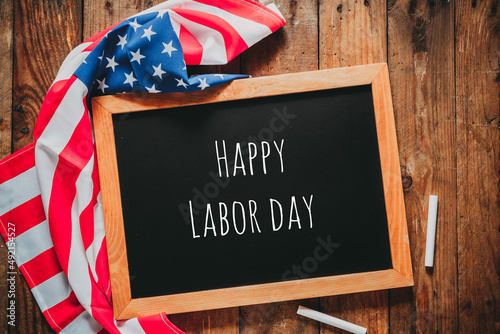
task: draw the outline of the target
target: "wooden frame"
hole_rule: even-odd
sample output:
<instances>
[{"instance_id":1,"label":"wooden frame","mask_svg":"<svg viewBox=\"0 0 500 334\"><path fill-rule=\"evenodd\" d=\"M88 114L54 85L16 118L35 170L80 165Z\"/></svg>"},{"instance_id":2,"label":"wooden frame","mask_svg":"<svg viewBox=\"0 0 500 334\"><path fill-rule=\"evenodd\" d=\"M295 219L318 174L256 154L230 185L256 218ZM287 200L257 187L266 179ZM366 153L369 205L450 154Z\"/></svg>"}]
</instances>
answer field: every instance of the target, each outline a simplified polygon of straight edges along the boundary
<instances>
[{"instance_id":1,"label":"wooden frame","mask_svg":"<svg viewBox=\"0 0 500 334\"><path fill-rule=\"evenodd\" d=\"M92 105L103 205L115 319L125 319L165 312L169 314L280 301L412 286L413 282L409 243L400 171L399 158L388 71L386 63L360 66L237 80L229 84L206 90L189 93L154 94L129 94L98 97L92 100ZM116 154L113 129L112 114L116 114L140 111L218 102L362 85L372 86L375 115L379 145L393 269L317 278L254 285L145 298L132 299L130 286Z\"/></svg>"}]
</instances>

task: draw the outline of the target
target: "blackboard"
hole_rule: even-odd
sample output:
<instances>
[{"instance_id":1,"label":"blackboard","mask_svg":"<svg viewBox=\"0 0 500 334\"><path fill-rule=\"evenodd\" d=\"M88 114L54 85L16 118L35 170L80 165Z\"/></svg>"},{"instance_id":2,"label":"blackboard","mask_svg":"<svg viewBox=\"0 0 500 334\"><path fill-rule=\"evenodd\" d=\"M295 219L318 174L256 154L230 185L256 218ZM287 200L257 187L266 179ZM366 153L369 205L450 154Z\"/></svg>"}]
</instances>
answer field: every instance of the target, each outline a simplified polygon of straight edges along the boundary
<instances>
[{"instance_id":1,"label":"blackboard","mask_svg":"<svg viewBox=\"0 0 500 334\"><path fill-rule=\"evenodd\" d=\"M120 253L125 254L126 276L122 273L119 279L127 281L129 302L165 297L166 311L171 313L225 306L211 297L204 302L202 295L208 293L225 301L224 293L244 288L249 294L276 285L283 286L279 300L296 299L296 295L287 296L287 289L297 288L305 282L326 282L332 279L378 273L399 273L404 280L398 286L411 285L411 273L401 273L401 256L395 257L393 209L389 204L397 198L386 194L397 192L402 202L400 179L387 190L387 157L397 164L397 157L386 155L398 148L395 139L380 131L381 116L387 118L387 112L381 113L376 76L372 81L353 85L323 84L312 89L300 89L283 93L275 87L249 97L225 98L223 93L251 90L255 81L270 80L277 85L287 86L287 78L276 77L240 80L209 94L197 92L190 97L203 101L161 105L146 96L136 96L133 105L122 99L120 112L112 111L117 102L100 100L93 114L102 105L109 111L107 145L111 144L115 160L112 165L118 182L112 186L119 189L119 224L125 246ZM195 308L173 307L172 295L189 303L194 294ZM397 213L403 243L406 229L403 211ZM296 74L297 79L309 77L318 78L321 71ZM121 310L117 316L122 318L136 315ZM96 122L96 138L99 150L100 125ZM378 65L378 72L384 74L386 67ZM394 131L394 123L384 128ZM143 109L136 105L142 99ZM331 71L322 75L335 75Z\"/></svg>"}]
</instances>

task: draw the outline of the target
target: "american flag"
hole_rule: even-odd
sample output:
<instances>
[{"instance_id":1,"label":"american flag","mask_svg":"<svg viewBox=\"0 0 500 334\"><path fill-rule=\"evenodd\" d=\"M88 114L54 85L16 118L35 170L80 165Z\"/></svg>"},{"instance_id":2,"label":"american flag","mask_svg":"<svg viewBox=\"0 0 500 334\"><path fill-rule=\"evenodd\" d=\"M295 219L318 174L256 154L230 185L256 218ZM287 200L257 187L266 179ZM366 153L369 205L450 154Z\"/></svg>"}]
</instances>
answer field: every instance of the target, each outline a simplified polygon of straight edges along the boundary
<instances>
[{"instance_id":1,"label":"american flag","mask_svg":"<svg viewBox=\"0 0 500 334\"><path fill-rule=\"evenodd\" d=\"M42 311L52 328L59 333L183 333L169 321L164 313L152 316L121 321L114 320L113 314L102 207L90 113L88 109L90 98L97 95L133 92L179 92L201 90L244 76L223 74L187 76L186 65L207 64L224 64L255 43L284 25L285 21L274 5L267 6L248 0L171 0L125 20L87 40L72 51L64 62L42 105L34 132L35 142L0 162L0 232ZM15 267L9 263L9 274L15 273Z\"/></svg>"}]
</instances>

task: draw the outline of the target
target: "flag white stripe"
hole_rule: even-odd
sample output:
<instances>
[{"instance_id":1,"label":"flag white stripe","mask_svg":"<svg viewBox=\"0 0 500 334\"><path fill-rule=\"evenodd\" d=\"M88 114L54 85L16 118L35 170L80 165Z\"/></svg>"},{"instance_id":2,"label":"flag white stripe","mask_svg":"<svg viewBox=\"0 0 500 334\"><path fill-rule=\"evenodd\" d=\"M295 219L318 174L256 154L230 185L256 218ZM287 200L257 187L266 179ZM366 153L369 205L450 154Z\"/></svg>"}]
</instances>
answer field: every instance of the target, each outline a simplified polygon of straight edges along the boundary
<instances>
[{"instance_id":1,"label":"flag white stripe","mask_svg":"<svg viewBox=\"0 0 500 334\"><path fill-rule=\"evenodd\" d=\"M285 21L285 19L282 14L274 3L269 3L271 4L266 5L267 8L271 10Z\"/></svg>"},{"instance_id":2,"label":"flag white stripe","mask_svg":"<svg viewBox=\"0 0 500 334\"><path fill-rule=\"evenodd\" d=\"M227 63L227 55L223 36L217 31L187 19L174 12L169 12L172 19L178 22L192 34L203 47L203 52L200 64L223 64Z\"/></svg>"},{"instance_id":3,"label":"flag white stripe","mask_svg":"<svg viewBox=\"0 0 500 334\"><path fill-rule=\"evenodd\" d=\"M120 331L120 333L125 334L145 334L145 332L140 325L137 318L133 318L125 321L115 321L116 328L117 327Z\"/></svg>"},{"instance_id":4,"label":"flag white stripe","mask_svg":"<svg viewBox=\"0 0 500 334\"><path fill-rule=\"evenodd\" d=\"M36 257L40 254L53 247L53 245L47 220L46 220L35 226L14 238L16 262L18 266L20 266Z\"/></svg>"},{"instance_id":5,"label":"flag white stripe","mask_svg":"<svg viewBox=\"0 0 500 334\"><path fill-rule=\"evenodd\" d=\"M233 14L216 7L193 1L181 3L183 4L178 7L185 9L194 10L209 14L214 15L225 21L234 28L247 45L249 47L259 41L264 37L272 33L268 26L256 22Z\"/></svg>"},{"instance_id":6,"label":"flag white stripe","mask_svg":"<svg viewBox=\"0 0 500 334\"><path fill-rule=\"evenodd\" d=\"M83 210L91 203L93 191L92 171L94 164L93 155L81 172L75 183L76 193L71 210L72 229L71 234L71 244L69 261L68 266L68 278L70 285L78 290L78 298L81 304L91 313L92 285L91 278L88 269L88 262L83 242L80 224L80 216Z\"/></svg>"},{"instance_id":7,"label":"flag white stripe","mask_svg":"<svg viewBox=\"0 0 500 334\"><path fill-rule=\"evenodd\" d=\"M32 292L38 303L42 312L43 312L58 304L68 298L72 290L71 290L64 272L60 272L32 289Z\"/></svg>"},{"instance_id":8,"label":"flag white stripe","mask_svg":"<svg viewBox=\"0 0 500 334\"><path fill-rule=\"evenodd\" d=\"M89 263L90 268L96 282L100 281L96 272L96 265L97 257L100 251L103 241L105 237L105 228L103 215L101 194L99 193L97 199L97 203L94 207L94 237L93 241L91 245L87 250L87 256Z\"/></svg>"},{"instance_id":9,"label":"flag white stripe","mask_svg":"<svg viewBox=\"0 0 500 334\"><path fill-rule=\"evenodd\" d=\"M54 175L58 164L58 156L67 144L71 137L77 125L85 114L85 109L83 103L83 99L87 92L86 86L78 79L76 79L65 95L53 116L36 143L35 154L36 167L38 175L38 180L42 195L42 199L46 213L49 207L49 200L52 189L53 180L57 177L62 177L62 175ZM68 165L68 169L73 168ZM62 169L62 173L66 172Z\"/></svg>"},{"instance_id":10,"label":"flag white stripe","mask_svg":"<svg viewBox=\"0 0 500 334\"><path fill-rule=\"evenodd\" d=\"M1 216L35 197L40 195L40 190L37 184L37 175L35 167L32 168L5 182L0 185L0 216Z\"/></svg>"},{"instance_id":11,"label":"flag white stripe","mask_svg":"<svg viewBox=\"0 0 500 334\"><path fill-rule=\"evenodd\" d=\"M60 332L60 334L88 334L97 333L103 329L103 327L87 312L83 312L77 317Z\"/></svg>"},{"instance_id":12,"label":"flag white stripe","mask_svg":"<svg viewBox=\"0 0 500 334\"><path fill-rule=\"evenodd\" d=\"M86 48L92 44L92 42L87 42L79 45L68 54L60 68L52 85L58 81L63 80L69 79L85 59L90 52L83 52Z\"/></svg>"}]
</instances>

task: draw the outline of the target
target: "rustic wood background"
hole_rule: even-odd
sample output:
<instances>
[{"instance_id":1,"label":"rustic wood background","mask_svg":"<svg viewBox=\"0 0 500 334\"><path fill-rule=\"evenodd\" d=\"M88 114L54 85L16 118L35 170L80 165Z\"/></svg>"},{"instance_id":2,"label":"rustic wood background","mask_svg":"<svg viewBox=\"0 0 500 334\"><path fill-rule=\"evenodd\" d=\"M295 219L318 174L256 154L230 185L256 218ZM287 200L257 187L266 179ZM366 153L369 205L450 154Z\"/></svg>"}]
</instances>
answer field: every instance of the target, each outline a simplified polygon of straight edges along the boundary
<instances>
[{"instance_id":1,"label":"rustic wood background","mask_svg":"<svg viewBox=\"0 0 500 334\"><path fill-rule=\"evenodd\" d=\"M298 304L311 307L366 327L372 333L500 333L500 229L499 154L500 16L497 0L309 0L274 0L289 24L224 67L191 67L192 72L246 73L256 76L383 62L389 65L415 279L415 286L410 288L227 309L170 316L175 325L190 333L341 333L335 329L295 316ZM67 53L80 42L108 26L159 2L136 0L0 0L0 158L33 142L32 132L42 100ZM0 329L5 333L52 333L23 279L17 281L16 302L17 308L16 327L7 326L6 248L3 243L0 252ZM428 199L430 194L438 194L440 199L435 265L433 271L424 268L425 237Z\"/></svg>"}]
</instances>

